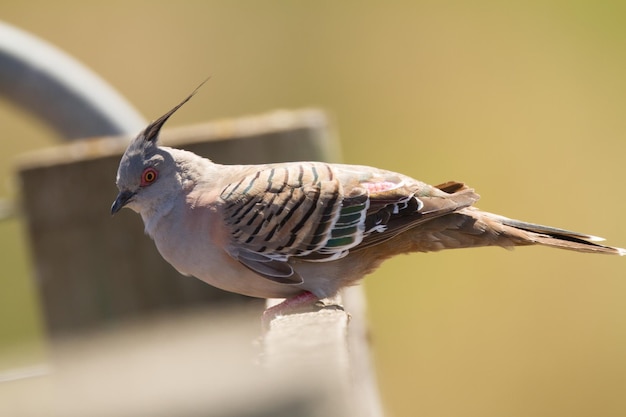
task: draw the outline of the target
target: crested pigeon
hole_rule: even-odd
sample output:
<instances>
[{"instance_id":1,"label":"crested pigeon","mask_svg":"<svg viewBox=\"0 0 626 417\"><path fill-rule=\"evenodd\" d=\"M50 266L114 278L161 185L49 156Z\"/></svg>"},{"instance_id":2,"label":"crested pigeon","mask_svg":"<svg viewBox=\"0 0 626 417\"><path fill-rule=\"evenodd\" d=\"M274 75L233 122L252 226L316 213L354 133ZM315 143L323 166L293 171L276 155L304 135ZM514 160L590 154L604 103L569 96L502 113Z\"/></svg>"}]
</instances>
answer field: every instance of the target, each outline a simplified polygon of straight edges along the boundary
<instances>
[{"instance_id":1,"label":"crested pigeon","mask_svg":"<svg viewBox=\"0 0 626 417\"><path fill-rule=\"evenodd\" d=\"M258 165L220 165L190 152L158 145L159 132L167 119L196 93L197 89L178 105L150 124L130 143L120 162L116 182L119 193L111 208L113 215L125 206L140 214L147 234L153 239L161 255L182 274L191 275L223 290L260 298L287 298L283 308L306 305L334 295L342 288L355 283L378 267L382 261L398 254L484 246L512 247L536 244L582 252L625 255L626 250L599 244L600 238L557 228L529 223L482 211L473 206L480 196L465 184L453 181L432 186L401 174L371 167L317 162L299 162Z\"/></svg>"}]
</instances>

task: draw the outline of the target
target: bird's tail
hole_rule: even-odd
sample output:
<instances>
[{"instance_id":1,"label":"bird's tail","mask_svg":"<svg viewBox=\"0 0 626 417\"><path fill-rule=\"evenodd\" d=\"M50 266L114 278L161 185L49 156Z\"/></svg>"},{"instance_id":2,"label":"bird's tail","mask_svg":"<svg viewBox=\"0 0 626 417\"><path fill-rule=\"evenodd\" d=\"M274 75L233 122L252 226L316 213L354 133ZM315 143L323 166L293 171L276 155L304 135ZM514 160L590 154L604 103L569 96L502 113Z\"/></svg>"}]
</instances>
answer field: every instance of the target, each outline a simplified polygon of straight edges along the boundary
<instances>
[{"instance_id":1,"label":"bird's tail","mask_svg":"<svg viewBox=\"0 0 626 417\"><path fill-rule=\"evenodd\" d=\"M604 241L603 238L562 229L520 221L489 213L482 212L482 214L491 218L504 226L502 232L511 236L522 236L527 239L529 244L537 244L582 252L611 254L623 256L626 255L626 250L621 248L606 246L596 242Z\"/></svg>"}]
</instances>

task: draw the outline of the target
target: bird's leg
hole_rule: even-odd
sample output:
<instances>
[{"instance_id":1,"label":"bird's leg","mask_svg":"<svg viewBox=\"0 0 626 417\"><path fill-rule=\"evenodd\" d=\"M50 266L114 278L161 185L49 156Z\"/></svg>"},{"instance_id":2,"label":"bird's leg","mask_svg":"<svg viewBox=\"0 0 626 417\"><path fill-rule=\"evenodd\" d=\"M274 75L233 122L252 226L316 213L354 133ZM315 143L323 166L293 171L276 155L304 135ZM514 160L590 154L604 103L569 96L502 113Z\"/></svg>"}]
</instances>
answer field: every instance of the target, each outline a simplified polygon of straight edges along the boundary
<instances>
[{"instance_id":1,"label":"bird's leg","mask_svg":"<svg viewBox=\"0 0 626 417\"><path fill-rule=\"evenodd\" d=\"M275 317L286 315L299 313L313 310L314 307L320 299L312 293L308 291L305 291L297 295L286 299L282 302L265 310L263 314L262 320L265 328L269 328L270 323Z\"/></svg>"},{"instance_id":2,"label":"bird's leg","mask_svg":"<svg viewBox=\"0 0 626 417\"><path fill-rule=\"evenodd\" d=\"M280 303L265 310L264 312L264 316L269 315L273 317L307 311L320 300L316 295L308 291L305 291L292 297L286 299Z\"/></svg>"}]
</instances>

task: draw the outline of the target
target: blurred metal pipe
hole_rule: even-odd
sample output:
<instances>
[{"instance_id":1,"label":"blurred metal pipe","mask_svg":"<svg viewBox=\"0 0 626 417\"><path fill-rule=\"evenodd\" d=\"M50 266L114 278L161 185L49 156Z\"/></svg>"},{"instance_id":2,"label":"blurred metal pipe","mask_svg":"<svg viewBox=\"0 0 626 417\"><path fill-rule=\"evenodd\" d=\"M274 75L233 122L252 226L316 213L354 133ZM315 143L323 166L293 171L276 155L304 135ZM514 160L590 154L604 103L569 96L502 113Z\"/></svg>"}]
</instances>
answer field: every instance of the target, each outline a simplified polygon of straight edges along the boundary
<instances>
[{"instance_id":1,"label":"blurred metal pipe","mask_svg":"<svg viewBox=\"0 0 626 417\"><path fill-rule=\"evenodd\" d=\"M0 93L14 103L45 121L66 139L71 140L95 136L135 134L145 126L146 121L124 98L102 79L79 62L54 46L6 23L0 22Z\"/></svg>"}]
</instances>

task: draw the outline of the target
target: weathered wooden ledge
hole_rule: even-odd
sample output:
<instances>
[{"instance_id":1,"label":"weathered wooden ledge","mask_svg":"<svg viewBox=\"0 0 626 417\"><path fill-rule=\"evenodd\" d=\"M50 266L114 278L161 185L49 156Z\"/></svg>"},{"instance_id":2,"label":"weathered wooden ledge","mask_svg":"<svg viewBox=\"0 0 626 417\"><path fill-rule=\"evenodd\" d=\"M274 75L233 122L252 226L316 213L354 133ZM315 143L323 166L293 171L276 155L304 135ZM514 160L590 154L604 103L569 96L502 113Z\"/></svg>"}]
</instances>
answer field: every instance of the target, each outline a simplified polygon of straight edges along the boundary
<instances>
[{"instance_id":1,"label":"weathered wooden ledge","mask_svg":"<svg viewBox=\"0 0 626 417\"><path fill-rule=\"evenodd\" d=\"M364 295L360 287L352 287L344 290L341 295L330 301L327 307L320 310L275 318L264 338L264 346L265 364L271 369L281 369L287 367L302 375L307 375L322 371L329 386L333 386L332 392L342 400L350 416L379 417L383 415L370 356L368 330L365 313L366 307ZM268 305L274 305L273 300L269 300Z\"/></svg>"},{"instance_id":2,"label":"weathered wooden ledge","mask_svg":"<svg viewBox=\"0 0 626 417\"><path fill-rule=\"evenodd\" d=\"M131 415L135 417L203 417L378 417L382 415L363 334L360 329L361 312L348 313L331 309L282 317L274 321L269 331L260 337L260 317L249 308L229 308L219 315L208 309L126 323L116 328L53 340L50 346L48 364L36 368L46 372L27 372L21 378L15 373L6 373L12 378L0 378L0 415L30 417L81 417L85 416L118 417ZM345 297L346 309L357 306L352 301L361 297L359 288L349 290ZM256 336L260 342L252 343Z\"/></svg>"}]
</instances>

